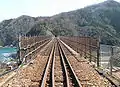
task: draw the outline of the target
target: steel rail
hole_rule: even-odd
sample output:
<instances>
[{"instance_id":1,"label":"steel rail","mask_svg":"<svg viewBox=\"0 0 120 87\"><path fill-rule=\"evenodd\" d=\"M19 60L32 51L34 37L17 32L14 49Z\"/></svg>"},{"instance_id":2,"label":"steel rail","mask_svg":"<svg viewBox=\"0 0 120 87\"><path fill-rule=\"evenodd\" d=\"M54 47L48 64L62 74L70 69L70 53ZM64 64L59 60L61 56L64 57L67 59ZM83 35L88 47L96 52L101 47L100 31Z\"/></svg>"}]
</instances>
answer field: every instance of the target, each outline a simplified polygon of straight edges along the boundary
<instances>
[{"instance_id":1,"label":"steel rail","mask_svg":"<svg viewBox=\"0 0 120 87\"><path fill-rule=\"evenodd\" d=\"M53 42L53 46L49 56L48 60L46 64L45 70L43 75L42 80L40 87L45 87L46 85L46 81L48 72L50 65L52 59L54 55L55 45ZM54 81L51 83L52 87L53 87L54 83ZM53 64L52 66L54 66Z\"/></svg>"},{"instance_id":2,"label":"steel rail","mask_svg":"<svg viewBox=\"0 0 120 87\"><path fill-rule=\"evenodd\" d=\"M51 74L52 78L51 80L52 82L51 86L54 87L55 87L55 82L54 77L54 73L55 69L54 71L55 65L55 56L56 46L56 42L55 45L53 54L52 67L52 73L51 71L52 76Z\"/></svg>"},{"instance_id":3,"label":"steel rail","mask_svg":"<svg viewBox=\"0 0 120 87\"><path fill-rule=\"evenodd\" d=\"M61 45L61 44L60 44L60 47L64 60L66 62L66 65L68 65L68 68L69 68L71 74L72 74L72 78L74 79L72 81L74 81L75 84L75 87L82 87L81 83L79 81L78 77L76 75L69 61L68 61L67 56L65 55L65 53ZM60 43L60 42L59 42Z\"/></svg>"},{"instance_id":4,"label":"steel rail","mask_svg":"<svg viewBox=\"0 0 120 87\"><path fill-rule=\"evenodd\" d=\"M62 52L59 45L61 44L58 44L58 48L60 56L62 62L63 68L65 75L65 87L70 87L69 84L69 79L67 71L66 65L64 61L64 59L62 53Z\"/></svg>"}]
</instances>

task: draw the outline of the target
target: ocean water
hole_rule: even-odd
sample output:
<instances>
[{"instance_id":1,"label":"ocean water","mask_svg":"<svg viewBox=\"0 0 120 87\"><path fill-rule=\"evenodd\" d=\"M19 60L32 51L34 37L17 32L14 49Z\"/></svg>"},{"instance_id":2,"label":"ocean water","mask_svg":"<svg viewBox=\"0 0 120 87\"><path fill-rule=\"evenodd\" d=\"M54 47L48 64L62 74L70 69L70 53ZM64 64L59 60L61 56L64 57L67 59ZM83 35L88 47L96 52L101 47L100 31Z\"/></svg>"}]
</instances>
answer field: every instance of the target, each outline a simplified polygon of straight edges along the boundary
<instances>
[{"instance_id":1,"label":"ocean water","mask_svg":"<svg viewBox=\"0 0 120 87\"><path fill-rule=\"evenodd\" d=\"M10 58L10 55L13 54L17 53L17 49L16 48L4 47L0 47L0 61L5 61Z\"/></svg>"}]
</instances>

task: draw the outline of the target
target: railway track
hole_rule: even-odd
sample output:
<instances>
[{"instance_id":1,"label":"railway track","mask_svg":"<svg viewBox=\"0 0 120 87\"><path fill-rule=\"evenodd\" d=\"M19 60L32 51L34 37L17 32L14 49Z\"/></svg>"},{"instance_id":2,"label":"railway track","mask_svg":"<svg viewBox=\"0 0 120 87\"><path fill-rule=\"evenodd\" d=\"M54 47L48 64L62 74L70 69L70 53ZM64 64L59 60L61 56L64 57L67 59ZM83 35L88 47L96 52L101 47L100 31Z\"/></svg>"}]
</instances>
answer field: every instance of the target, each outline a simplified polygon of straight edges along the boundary
<instances>
[{"instance_id":1,"label":"railway track","mask_svg":"<svg viewBox=\"0 0 120 87\"><path fill-rule=\"evenodd\" d=\"M77 77L70 64L68 60L67 61L67 57L64 52L64 51L60 45L58 40L56 39L54 43L54 45L49 56L48 62L47 62L45 70L43 76L42 80L40 84L40 87L82 87ZM59 56L55 56L55 53L57 49L59 53Z\"/></svg>"},{"instance_id":2,"label":"railway track","mask_svg":"<svg viewBox=\"0 0 120 87\"><path fill-rule=\"evenodd\" d=\"M92 86L97 87L96 83L98 84L99 84L100 81L99 80L98 83L96 82L94 82L98 80L96 79L100 78L98 77L97 76L93 74L94 76L93 77L89 77L89 73L91 75L93 73L95 73L92 69L91 67L89 67L89 64L85 64L88 62L85 63L85 61L81 62L83 61L78 61L78 59L76 59L76 57L72 55L67 55L68 58L66 59L68 59L76 74L78 78L81 83L82 87L94 87ZM61 48L64 49L65 53L69 54L71 52L66 48L68 47L64 47L66 46L61 43ZM110 81L109 87L118 87L119 86L114 85L113 86L111 82ZM88 67L89 69L91 68L91 70L92 72L87 71ZM103 87L104 86L103 85L101 83L101 87ZM107 87L109 86L105 86L104 87ZM85 71L83 69L84 67ZM104 83L104 82L105 81L101 82Z\"/></svg>"},{"instance_id":3,"label":"railway track","mask_svg":"<svg viewBox=\"0 0 120 87\"><path fill-rule=\"evenodd\" d=\"M52 47L51 51L49 55L48 61L47 61L45 69L43 75L42 80L40 84L40 87L53 87L54 82L53 84L53 82L54 78L52 76L54 75L51 75L55 73L51 71L54 71L52 69L54 65L53 63L55 62L53 62L55 55L55 42Z\"/></svg>"},{"instance_id":4,"label":"railway track","mask_svg":"<svg viewBox=\"0 0 120 87\"><path fill-rule=\"evenodd\" d=\"M62 47L60 46L62 45L59 45L60 53L60 55L62 59L64 68L66 75L65 79L66 77L66 83L65 81L66 85L65 87L82 87L82 86L79 81L70 63L68 60L66 55ZM60 42L59 41L59 43L60 43Z\"/></svg>"},{"instance_id":5,"label":"railway track","mask_svg":"<svg viewBox=\"0 0 120 87\"><path fill-rule=\"evenodd\" d=\"M55 58L55 62L54 73L54 77L55 87L64 87L64 76L65 76L63 72L62 60L61 59L59 55L60 55L59 52L58 46L59 44L57 42L55 53L56 53L55 56L56 54Z\"/></svg>"},{"instance_id":6,"label":"railway track","mask_svg":"<svg viewBox=\"0 0 120 87\"><path fill-rule=\"evenodd\" d=\"M74 56L72 51L70 51L66 45L67 44L62 43L59 38L55 38L51 40L40 52L35 61L36 62L31 63L30 66L26 67L28 68L25 70L23 70L24 74L23 72L24 75L22 75L19 73L21 76L16 77L16 79L10 82L14 83L10 86L13 87L15 87L14 84L15 81L17 86L18 82L21 86L20 87L24 86L26 87L30 86L31 87L100 87L109 87L111 86L106 86L102 85L103 81L99 75L95 72L94 71L92 67L90 67L88 63L84 61L78 61L78 59ZM8 85L6 84L7 85L3 87L8 87L9 83ZM29 71L26 74L26 70ZM33 74L34 72L34 76ZM18 78L19 77L21 78Z\"/></svg>"}]
</instances>

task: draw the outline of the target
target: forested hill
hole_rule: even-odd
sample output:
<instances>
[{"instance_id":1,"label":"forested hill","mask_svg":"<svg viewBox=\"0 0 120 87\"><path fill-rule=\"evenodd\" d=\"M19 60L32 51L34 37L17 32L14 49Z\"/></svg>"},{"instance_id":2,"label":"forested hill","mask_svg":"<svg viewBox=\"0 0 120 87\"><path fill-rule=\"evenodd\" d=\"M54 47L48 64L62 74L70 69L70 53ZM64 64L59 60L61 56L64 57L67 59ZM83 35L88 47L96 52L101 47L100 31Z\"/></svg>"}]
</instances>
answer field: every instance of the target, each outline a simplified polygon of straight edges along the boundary
<instances>
[{"instance_id":1,"label":"forested hill","mask_svg":"<svg viewBox=\"0 0 120 87\"><path fill-rule=\"evenodd\" d=\"M118 44L120 41L119 39L120 35L120 3L117 2L112 0L108 0L108 1L90 6L80 9L73 11L62 13L49 17L38 17L22 16L15 19L6 20L1 22L0 25L0 44L8 45L12 44L16 44L17 39L17 35L20 33L28 35L50 35L52 34L58 36L58 35L71 36L80 36L82 35L95 37L100 36L101 38L101 42L105 44Z\"/></svg>"}]
</instances>

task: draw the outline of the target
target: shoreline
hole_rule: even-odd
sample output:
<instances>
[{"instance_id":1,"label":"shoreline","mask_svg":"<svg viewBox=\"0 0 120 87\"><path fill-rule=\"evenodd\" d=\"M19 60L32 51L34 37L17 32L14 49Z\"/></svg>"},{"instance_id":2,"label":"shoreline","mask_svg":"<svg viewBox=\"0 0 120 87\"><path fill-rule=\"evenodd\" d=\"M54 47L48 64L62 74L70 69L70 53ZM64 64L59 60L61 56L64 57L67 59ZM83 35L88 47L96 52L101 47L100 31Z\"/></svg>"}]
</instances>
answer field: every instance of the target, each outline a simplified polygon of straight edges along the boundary
<instances>
[{"instance_id":1,"label":"shoreline","mask_svg":"<svg viewBox=\"0 0 120 87\"><path fill-rule=\"evenodd\" d=\"M1 48L0 51L0 73L3 73L12 69L17 66L17 47L10 47L6 46L4 47L0 47Z\"/></svg>"},{"instance_id":2,"label":"shoreline","mask_svg":"<svg viewBox=\"0 0 120 87\"><path fill-rule=\"evenodd\" d=\"M3 62L4 62L12 58L13 59L17 58L16 57L17 52L17 48L15 47L11 47L5 46L7 47L0 47L1 48L0 51L0 61Z\"/></svg>"},{"instance_id":3,"label":"shoreline","mask_svg":"<svg viewBox=\"0 0 120 87\"><path fill-rule=\"evenodd\" d=\"M7 46L0 46L0 48L13 48L17 49L17 47L13 47Z\"/></svg>"}]
</instances>

